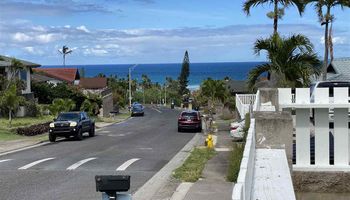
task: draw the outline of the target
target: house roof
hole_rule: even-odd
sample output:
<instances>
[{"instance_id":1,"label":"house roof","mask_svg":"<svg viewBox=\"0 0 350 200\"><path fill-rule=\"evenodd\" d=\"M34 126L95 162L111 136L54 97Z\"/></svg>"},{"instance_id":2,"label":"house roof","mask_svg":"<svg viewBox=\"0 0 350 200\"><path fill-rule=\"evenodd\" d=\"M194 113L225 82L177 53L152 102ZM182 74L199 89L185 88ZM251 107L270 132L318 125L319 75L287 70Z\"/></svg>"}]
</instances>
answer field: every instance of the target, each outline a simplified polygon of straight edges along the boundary
<instances>
[{"instance_id":1,"label":"house roof","mask_svg":"<svg viewBox=\"0 0 350 200\"><path fill-rule=\"evenodd\" d=\"M37 82L44 82L49 81L56 80L56 79L43 75L45 74L34 73L31 75L32 81Z\"/></svg>"},{"instance_id":2,"label":"house roof","mask_svg":"<svg viewBox=\"0 0 350 200\"><path fill-rule=\"evenodd\" d=\"M248 90L247 86L246 81L232 80L228 80L226 84L227 84L228 89L232 92L239 93L243 93L248 91Z\"/></svg>"},{"instance_id":3,"label":"house roof","mask_svg":"<svg viewBox=\"0 0 350 200\"><path fill-rule=\"evenodd\" d=\"M342 58L338 59L334 59L329 65L327 71L333 73L328 73L327 78L328 76L327 80L335 80L350 81L350 58Z\"/></svg>"},{"instance_id":4,"label":"house roof","mask_svg":"<svg viewBox=\"0 0 350 200\"><path fill-rule=\"evenodd\" d=\"M49 77L64 81L71 83L75 81L76 80L80 79L80 76L77 68L36 68L32 70L35 72L42 73Z\"/></svg>"},{"instance_id":5,"label":"house roof","mask_svg":"<svg viewBox=\"0 0 350 200\"><path fill-rule=\"evenodd\" d=\"M79 82L79 86L84 89L102 89L107 87L107 78L103 77L97 77L95 78L81 78Z\"/></svg>"},{"instance_id":6,"label":"house roof","mask_svg":"<svg viewBox=\"0 0 350 200\"><path fill-rule=\"evenodd\" d=\"M9 57L0 55L0 67L4 67L11 66L11 63L14 58ZM36 67L40 67L42 65L34 63L28 61L17 59L18 60L24 65L28 67L32 67L32 68Z\"/></svg>"}]
</instances>

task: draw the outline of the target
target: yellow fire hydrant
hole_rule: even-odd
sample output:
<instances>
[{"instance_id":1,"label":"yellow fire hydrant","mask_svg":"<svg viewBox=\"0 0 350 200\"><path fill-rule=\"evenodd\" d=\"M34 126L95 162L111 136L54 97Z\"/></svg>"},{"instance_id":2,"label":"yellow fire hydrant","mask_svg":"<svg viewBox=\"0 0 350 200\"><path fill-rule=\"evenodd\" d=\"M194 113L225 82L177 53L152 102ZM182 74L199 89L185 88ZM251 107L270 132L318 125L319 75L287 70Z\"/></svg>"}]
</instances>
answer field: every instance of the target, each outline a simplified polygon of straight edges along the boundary
<instances>
[{"instance_id":1,"label":"yellow fire hydrant","mask_svg":"<svg viewBox=\"0 0 350 200\"><path fill-rule=\"evenodd\" d=\"M213 139L211 134L208 134L207 138L206 139L206 144L207 148L212 149L213 147Z\"/></svg>"}]
</instances>

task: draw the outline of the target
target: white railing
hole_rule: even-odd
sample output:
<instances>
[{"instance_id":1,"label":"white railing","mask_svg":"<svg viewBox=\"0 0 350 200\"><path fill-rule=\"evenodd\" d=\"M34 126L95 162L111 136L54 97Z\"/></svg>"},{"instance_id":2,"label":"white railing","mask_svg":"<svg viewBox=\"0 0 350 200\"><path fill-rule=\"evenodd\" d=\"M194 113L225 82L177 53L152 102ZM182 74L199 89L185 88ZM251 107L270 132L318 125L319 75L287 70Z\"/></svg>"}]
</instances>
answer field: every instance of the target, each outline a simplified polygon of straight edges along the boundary
<instances>
[{"instance_id":1,"label":"white railing","mask_svg":"<svg viewBox=\"0 0 350 200\"><path fill-rule=\"evenodd\" d=\"M259 111L260 109L261 102L260 99L260 90L258 90L256 94L255 100L253 106L253 111Z\"/></svg>"},{"instance_id":2,"label":"white railing","mask_svg":"<svg viewBox=\"0 0 350 200\"><path fill-rule=\"evenodd\" d=\"M278 91L280 109L286 108L291 109L295 109L296 116L295 117L295 133L296 137L295 146L295 163L292 169L307 171L311 170L326 171L350 171L349 158L349 129L348 125L349 121L349 111L350 105L348 101L348 88L334 88L334 97L329 97L329 93L328 88L315 88L314 98L311 103L309 88L297 88L295 94L295 102L293 102L293 96L290 88L280 88ZM330 121L334 124L333 128L329 128ZM333 144L334 148L331 148L332 142L331 137L333 137ZM313 116L313 120L310 120L310 116ZM311 156L311 152L314 152L314 156Z\"/></svg>"},{"instance_id":3,"label":"white railing","mask_svg":"<svg viewBox=\"0 0 350 200\"><path fill-rule=\"evenodd\" d=\"M246 114L249 113L250 105L253 105L255 101L256 95L257 94L236 94L236 107L239 114L242 120L243 119L244 119Z\"/></svg>"},{"instance_id":4,"label":"white railing","mask_svg":"<svg viewBox=\"0 0 350 200\"><path fill-rule=\"evenodd\" d=\"M240 169L237 181L233 189L232 198L232 200L250 200L251 195L252 193L252 189L254 173L255 151L255 120L251 119L250 127L248 132L244 149L243 156L240 167Z\"/></svg>"}]
</instances>

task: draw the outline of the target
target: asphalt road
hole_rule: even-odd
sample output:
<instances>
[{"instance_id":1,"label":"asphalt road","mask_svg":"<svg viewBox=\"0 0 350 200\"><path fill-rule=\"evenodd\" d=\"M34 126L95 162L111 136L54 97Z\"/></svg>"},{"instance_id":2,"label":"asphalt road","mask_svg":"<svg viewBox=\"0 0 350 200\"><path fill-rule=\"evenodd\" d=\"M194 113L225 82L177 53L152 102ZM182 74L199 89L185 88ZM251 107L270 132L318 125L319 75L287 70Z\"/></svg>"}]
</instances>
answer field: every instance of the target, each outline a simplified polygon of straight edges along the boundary
<instances>
[{"instance_id":1,"label":"asphalt road","mask_svg":"<svg viewBox=\"0 0 350 200\"><path fill-rule=\"evenodd\" d=\"M177 118L179 111L162 108L155 109L151 108L145 108L145 117L135 117L130 119L125 122L106 127L96 132L96 136L92 138L85 137L83 141L67 140L3 156L0 157L0 200L7 200L91 200L101 199L101 194L96 192L94 179L95 175L102 175L125 174L131 175L131 192L133 193L165 165L194 135L194 133L177 133Z\"/></svg>"}]
</instances>

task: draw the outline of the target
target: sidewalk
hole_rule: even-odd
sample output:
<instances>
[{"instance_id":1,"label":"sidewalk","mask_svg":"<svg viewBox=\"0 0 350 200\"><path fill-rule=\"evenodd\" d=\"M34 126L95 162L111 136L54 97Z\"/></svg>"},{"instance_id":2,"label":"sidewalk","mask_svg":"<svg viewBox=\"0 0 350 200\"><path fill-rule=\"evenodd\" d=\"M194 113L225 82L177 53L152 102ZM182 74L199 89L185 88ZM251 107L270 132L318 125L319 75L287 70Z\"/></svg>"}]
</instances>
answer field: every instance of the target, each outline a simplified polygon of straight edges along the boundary
<instances>
[{"instance_id":1,"label":"sidewalk","mask_svg":"<svg viewBox=\"0 0 350 200\"><path fill-rule=\"evenodd\" d=\"M194 183L185 196L184 200L212 200L214 199L227 200L231 199L232 191L233 187L233 183L226 181L226 177L228 168L228 164L229 150L232 145L231 139L229 136L228 131L219 131L217 134L217 142L216 146L217 154L210 160L207 163L202 174L203 178L198 181Z\"/></svg>"}]
</instances>

